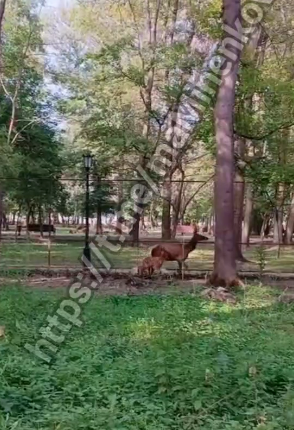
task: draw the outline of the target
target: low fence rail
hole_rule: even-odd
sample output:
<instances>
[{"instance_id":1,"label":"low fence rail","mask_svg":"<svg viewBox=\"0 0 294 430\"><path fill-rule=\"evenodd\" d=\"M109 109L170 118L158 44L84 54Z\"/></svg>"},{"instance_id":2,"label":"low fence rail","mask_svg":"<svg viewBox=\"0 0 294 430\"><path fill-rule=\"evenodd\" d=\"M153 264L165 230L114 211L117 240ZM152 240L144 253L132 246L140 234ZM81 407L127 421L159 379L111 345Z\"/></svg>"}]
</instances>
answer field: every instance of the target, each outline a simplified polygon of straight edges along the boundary
<instances>
[{"instance_id":1,"label":"low fence rail","mask_svg":"<svg viewBox=\"0 0 294 430\"><path fill-rule=\"evenodd\" d=\"M29 268L49 268L56 269L79 268L83 266L81 260L84 244L84 237L77 238L58 236L50 238L34 236L27 238L16 239L13 235L3 235L0 244L0 269ZM262 243L257 237L252 239L248 247L243 245L243 253L248 262L244 263L238 263L238 270L246 272L260 274L262 264L264 264L263 272L294 274L294 244L278 246L269 239ZM101 247L99 248L109 263L110 269L114 271L130 271L135 269L146 256L150 255L151 248L156 244L185 243L189 242L189 237L165 241L159 238L143 238L134 244L128 238L117 252ZM188 267L185 273L206 272L212 271L214 258L214 238L210 237L208 241L198 243L196 249L190 253L186 262ZM91 260L97 269L105 269L105 267L93 251ZM162 268L171 271L176 270L178 266L176 262L165 262ZM117 244L117 239L110 237L110 243Z\"/></svg>"}]
</instances>

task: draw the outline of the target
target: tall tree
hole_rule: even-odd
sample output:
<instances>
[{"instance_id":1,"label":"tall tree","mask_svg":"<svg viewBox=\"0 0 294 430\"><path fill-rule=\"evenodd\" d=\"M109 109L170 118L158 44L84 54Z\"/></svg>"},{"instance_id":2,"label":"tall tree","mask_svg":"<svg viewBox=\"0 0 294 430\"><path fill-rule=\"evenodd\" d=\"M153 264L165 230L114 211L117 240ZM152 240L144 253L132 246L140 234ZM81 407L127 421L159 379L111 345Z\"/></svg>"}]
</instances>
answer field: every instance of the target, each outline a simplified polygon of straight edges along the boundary
<instances>
[{"instance_id":1,"label":"tall tree","mask_svg":"<svg viewBox=\"0 0 294 430\"><path fill-rule=\"evenodd\" d=\"M236 40L236 44L230 48L235 60L226 61L222 66L221 71L221 81L217 96L217 100L214 113L215 121L215 131L217 147L216 164L215 189L215 245L214 270L210 280L213 285L220 286L218 285L230 286L235 284L237 280L235 247L234 228L234 197L233 193L234 171L234 149L233 120L235 97L235 88L241 52L238 48L238 40ZM241 4L240 0L223 0L223 23L226 28L239 30L236 27L236 22L241 21ZM224 32L224 40L232 37L226 29Z\"/></svg>"}]
</instances>

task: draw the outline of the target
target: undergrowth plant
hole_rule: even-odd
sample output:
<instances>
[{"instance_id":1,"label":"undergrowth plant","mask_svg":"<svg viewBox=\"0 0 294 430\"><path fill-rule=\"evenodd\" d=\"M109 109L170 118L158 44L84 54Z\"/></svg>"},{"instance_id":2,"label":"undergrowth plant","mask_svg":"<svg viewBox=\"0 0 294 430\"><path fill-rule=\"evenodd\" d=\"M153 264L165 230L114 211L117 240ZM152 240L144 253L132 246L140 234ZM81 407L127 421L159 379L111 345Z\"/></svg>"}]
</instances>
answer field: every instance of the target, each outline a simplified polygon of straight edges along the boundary
<instances>
[{"instance_id":1,"label":"undergrowth plant","mask_svg":"<svg viewBox=\"0 0 294 430\"><path fill-rule=\"evenodd\" d=\"M39 337L39 330L48 316L53 314L63 295L62 291L45 292L41 290L8 286L1 289L0 314L0 325L6 325L5 338L0 340L0 429L15 430L71 430L243 430L294 430L294 402L294 339L293 335L294 315L293 308L275 304L275 296L265 287L246 287L246 302L235 306L205 300L195 294L95 298L82 310L83 326L72 330L49 366L31 356L23 347L26 342L33 344ZM53 327L54 334L59 335L58 327ZM246 306L246 321L243 310Z\"/></svg>"}]
</instances>

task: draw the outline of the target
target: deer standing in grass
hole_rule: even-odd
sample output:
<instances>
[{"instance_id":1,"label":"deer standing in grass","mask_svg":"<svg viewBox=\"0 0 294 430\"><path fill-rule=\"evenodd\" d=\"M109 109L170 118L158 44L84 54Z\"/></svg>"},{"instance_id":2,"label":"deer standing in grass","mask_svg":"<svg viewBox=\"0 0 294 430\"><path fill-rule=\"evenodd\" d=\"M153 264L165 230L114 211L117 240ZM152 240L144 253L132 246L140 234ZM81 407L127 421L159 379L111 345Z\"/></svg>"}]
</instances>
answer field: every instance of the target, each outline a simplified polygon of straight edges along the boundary
<instances>
[{"instance_id":1,"label":"deer standing in grass","mask_svg":"<svg viewBox=\"0 0 294 430\"><path fill-rule=\"evenodd\" d=\"M160 244L154 247L151 252L151 257L156 257L162 255L162 252L166 251L165 261L177 261L179 266L180 273L182 273L182 268L183 262L185 267L187 267L185 261L190 253L195 249L199 241L205 241L209 238L201 235L197 233L197 227L195 224L193 232L193 235L189 242L184 244L178 243L168 243Z\"/></svg>"}]
</instances>

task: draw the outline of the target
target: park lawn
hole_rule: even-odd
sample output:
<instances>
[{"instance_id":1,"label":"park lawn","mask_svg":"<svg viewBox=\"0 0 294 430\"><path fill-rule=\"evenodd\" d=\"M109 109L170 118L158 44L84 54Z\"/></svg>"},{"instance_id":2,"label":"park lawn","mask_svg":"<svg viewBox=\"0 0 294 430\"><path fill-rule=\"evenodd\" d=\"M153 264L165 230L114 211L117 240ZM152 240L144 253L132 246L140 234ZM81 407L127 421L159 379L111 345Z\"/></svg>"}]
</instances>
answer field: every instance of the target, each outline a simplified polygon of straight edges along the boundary
<instances>
[{"instance_id":1,"label":"park lawn","mask_svg":"<svg viewBox=\"0 0 294 430\"><path fill-rule=\"evenodd\" d=\"M33 344L40 338L38 332L49 314L53 315L65 293L61 290L41 290L11 286L1 288L0 325L6 325L6 337L0 340L0 428L10 430L177 430L181 429L194 430L292 430L294 426L294 308L276 303L276 293L262 287L248 287L245 295L240 293L240 305L233 307L200 299L197 294L179 295L94 298L82 309L83 326L70 330L67 339L49 366L28 353L23 347L26 342Z\"/></svg>"},{"instance_id":2,"label":"park lawn","mask_svg":"<svg viewBox=\"0 0 294 430\"><path fill-rule=\"evenodd\" d=\"M47 242L39 243L22 242L16 243L12 242L10 243L2 243L0 249L0 267L48 267L48 247ZM50 263L52 266L67 267L78 267L82 265L81 259L83 248L83 242L55 243L53 242L51 246L51 258ZM144 247L125 247L117 252L113 252L106 250L102 250L111 268L118 269L131 269L139 265L143 258L150 255L150 248ZM277 248L271 246L265 249L266 271L281 272L293 272L294 268L294 252L292 247L282 247L281 250L280 258L277 257ZM187 262L188 266L190 270L208 271L212 269L213 265L214 253L213 248L199 243L197 249L191 253ZM253 263L248 263L239 265L239 270L252 271L259 271L258 264L258 257L256 252L257 246L252 246L243 253ZM178 268L177 263L173 262L166 262L163 267L173 269ZM93 252L93 261L97 267L104 267L100 260L96 258Z\"/></svg>"}]
</instances>

